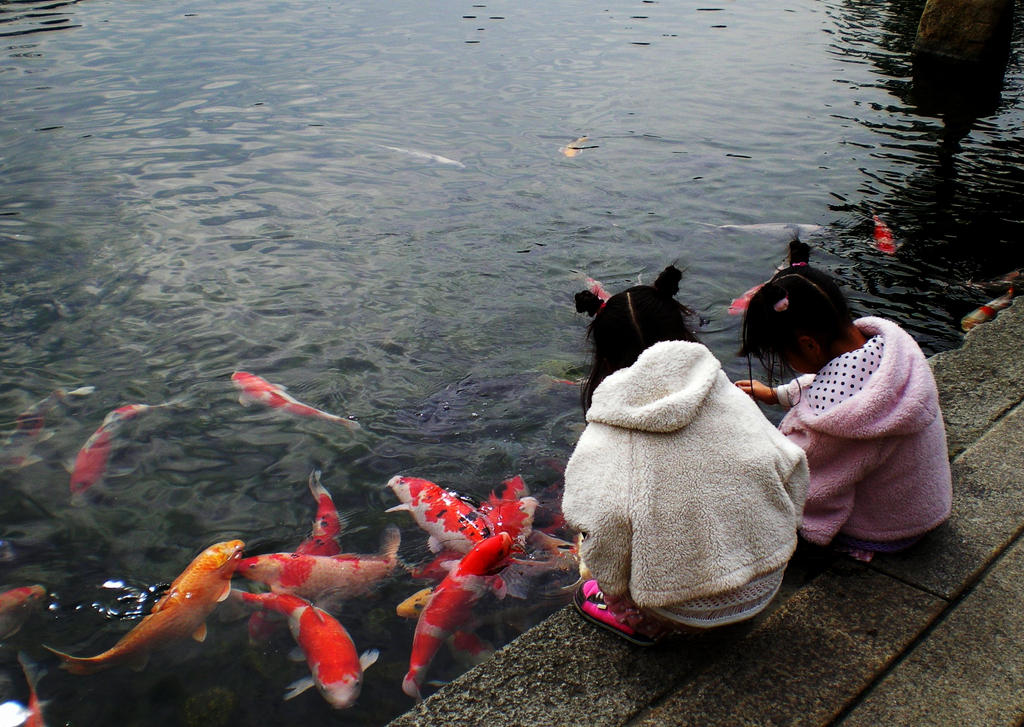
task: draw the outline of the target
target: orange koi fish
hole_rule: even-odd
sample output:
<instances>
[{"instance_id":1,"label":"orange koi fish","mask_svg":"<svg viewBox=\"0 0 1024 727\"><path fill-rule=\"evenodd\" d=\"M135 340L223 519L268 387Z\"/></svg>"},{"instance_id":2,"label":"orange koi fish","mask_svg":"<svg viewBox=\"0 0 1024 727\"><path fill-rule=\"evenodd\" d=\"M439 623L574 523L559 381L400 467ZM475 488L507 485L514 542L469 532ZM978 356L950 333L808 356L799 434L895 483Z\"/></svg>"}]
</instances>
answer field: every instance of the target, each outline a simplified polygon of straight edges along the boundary
<instances>
[{"instance_id":1,"label":"orange koi fish","mask_svg":"<svg viewBox=\"0 0 1024 727\"><path fill-rule=\"evenodd\" d=\"M297 400L287 393L281 385L273 384L258 376L244 371L233 372L231 378L233 383L241 391L239 402L244 405L259 403L276 410L283 411L294 415L318 418L341 424L354 431L361 428L357 422L318 409Z\"/></svg>"},{"instance_id":2,"label":"orange koi fish","mask_svg":"<svg viewBox=\"0 0 1024 727\"><path fill-rule=\"evenodd\" d=\"M315 685L327 702L336 710L353 706L361 691L363 672L377 660L379 651L371 650L358 654L352 638L342 624L329 614L297 596L278 593L244 593L242 597L245 601L282 614L287 617L290 630L296 642L304 653L312 675L290 684L285 699L291 699Z\"/></svg>"},{"instance_id":3,"label":"orange koi fish","mask_svg":"<svg viewBox=\"0 0 1024 727\"><path fill-rule=\"evenodd\" d=\"M71 475L70 488L72 495L79 495L100 481L107 469L113 438L124 422L152 409L169 406L169 403L155 405L141 404L125 405L110 412L105 416L101 424L88 439L77 454Z\"/></svg>"},{"instance_id":4,"label":"orange koi fish","mask_svg":"<svg viewBox=\"0 0 1024 727\"><path fill-rule=\"evenodd\" d=\"M966 332L969 331L978 325L992 319L998 311L1005 309L1011 305L1014 295L1014 288L1011 286L1006 294L988 302L988 303L977 308L965 316L961 321L961 329Z\"/></svg>"},{"instance_id":5,"label":"orange koi fish","mask_svg":"<svg viewBox=\"0 0 1024 727\"><path fill-rule=\"evenodd\" d=\"M69 396L82 396L91 394L95 387L87 386L68 391L57 389L18 415L15 421L15 428L0 446L0 469L15 469L37 463L40 459L32 454L33 447L48 436L44 429L46 417L57 404Z\"/></svg>"},{"instance_id":6,"label":"orange koi fish","mask_svg":"<svg viewBox=\"0 0 1024 727\"><path fill-rule=\"evenodd\" d=\"M598 145L587 144L590 140L588 136L583 136L576 139L565 146L559 148L559 152L565 156L570 158L579 154L581 150L598 148Z\"/></svg>"},{"instance_id":7,"label":"orange koi fish","mask_svg":"<svg viewBox=\"0 0 1024 727\"><path fill-rule=\"evenodd\" d=\"M366 594L379 582L391 574L398 563L397 553L402 535L397 527L389 526L383 534L381 551L374 555L343 554L328 556L293 553L277 553L246 558L239 564L238 573L245 577L268 585L273 592L295 595L315 603L322 599L341 600Z\"/></svg>"},{"instance_id":8,"label":"orange koi fish","mask_svg":"<svg viewBox=\"0 0 1024 727\"><path fill-rule=\"evenodd\" d=\"M318 469L310 474L308 483L310 491L318 504L317 514L313 524L310 536L296 548L295 552L301 554L321 555L330 556L340 553L341 549L335 538L341 531L341 522L330 493L323 486L321 482L321 473Z\"/></svg>"},{"instance_id":9,"label":"orange koi fish","mask_svg":"<svg viewBox=\"0 0 1024 727\"><path fill-rule=\"evenodd\" d=\"M0 594L0 639L4 639L16 633L35 610L42 605L42 601L46 594L46 589L41 585L32 585L15 588Z\"/></svg>"},{"instance_id":10,"label":"orange koi fish","mask_svg":"<svg viewBox=\"0 0 1024 727\"><path fill-rule=\"evenodd\" d=\"M417 700L421 699L420 690L428 667L441 644L454 632L465 629L467 623L472 621L472 608L484 595L492 590L495 575L505 566L513 545L512 538L506 533L500 533L476 544L453 571L437 586L419 617L414 636L409 669L403 681L403 692Z\"/></svg>"},{"instance_id":11,"label":"orange koi fish","mask_svg":"<svg viewBox=\"0 0 1024 727\"><path fill-rule=\"evenodd\" d=\"M897 246L891 229L880 219L878 215L873 215L874 227L873 235L875 247L880 251L887 254L895 254L897 250Z\"/></svg>"},{"instance_id":12,"label":"orange koi fish","mask_svg":"<svg viewBox=\"0 0 1024 727\"><path fill-rule=\"evenodd\" d=\"M215 544L205 550L173 581L169 590L154 606L152 611L110 649L94 657L80 658L46 647L63 660L62 668L74 674L89 674L124 662L139 671L144 667L152 650L190 635L199 642L204 641L207 633L205 622L218 603L226 599L231 589L230 580L241 559L244 543L238 539Z\"/></svg>"},{"instance_id":13,"label":"orange koi fish","mask_svg":"<svg viewBox=\"0 0 1024 727\"><path fill-rule=\"evenodd\" d=\"M46 727L42 712L43 703L39 699L37 693L37 684L43 673L39 671L38 667L29 660L26 654L18 652L18 660L28 684L30 697L25 716L25 721L20 723L23 727Z\"/></svg>"},{"instance_id":14,"label":"orange koi fish","mask_svg":"<svg viewBox=\"0 0 1024 727\"><path fill-rule=\"evenodd\" d=\"M466 553L477 543L490 536L493 532L489 520L472 505L457 495L428 480L413 477L395 476L387 484L402 503L390 508L385 512L408 510L419 526L429 534L428 547L435 553L445 549Z\"/></svg>"}]
</instances>

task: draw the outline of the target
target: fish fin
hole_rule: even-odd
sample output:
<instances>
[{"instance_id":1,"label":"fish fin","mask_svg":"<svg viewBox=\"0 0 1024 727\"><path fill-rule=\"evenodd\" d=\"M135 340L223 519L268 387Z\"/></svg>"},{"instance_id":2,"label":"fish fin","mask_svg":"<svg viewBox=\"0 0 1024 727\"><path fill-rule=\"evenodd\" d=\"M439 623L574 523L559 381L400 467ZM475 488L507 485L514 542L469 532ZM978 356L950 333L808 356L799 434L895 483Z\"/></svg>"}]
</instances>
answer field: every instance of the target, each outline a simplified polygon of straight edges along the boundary
<instances>
[{"instance_id":1,"label":"fish fin","mask_svg":"<svg viewBox=\"0 0 1024 727\"><path fill-rule=\"evenodd\" d=\"M35 691L37 683L46 673L45 669L41 669L38 664L32 661L24 651L18 651L17 658L25 675L26 679L33 691Z\"/></svg>"},{"instance_id":2,"label":"fish fin","mask_svg":"<svg viewBox=\"0 0 1024 727\"><path fill-rule=\"evenodd\" d=\"M200 624L196 630L192 633L192 638L201 643L205 641L207 634L207 628L205 622Z\"/></svg>"},{"instance_id":3,"label":"fish fin","mask_svg":"<svg viewBox=\"0 0 1024 727\"><path fill-rule=\"evenodd\" d=\"M36 464L42 461L40 457L33 454L28 454L19 461L16 467L20 469L29 466ZM48 432L47 434L37 440L38 441L44 441L53 436L54 432Z\"/></svg>"},{"instance_id":4,"label":"fish fin","mask_svg":"<svg viewBox=\"0 0 1024 727\"><path fill-rule=\"evenodd\" d=\"M444 549L444 548L439 539L435 535L430 535L428 538L427 544L430 551L434 553L438 553Z\"/></svg>"},{"instance_id":5,"label":"fish fin","mask_svg":"<svg viewBox=\"0 0 1024 727\"><path fill-rule=\"evenodd\" d=\"M362 429L361 425L357 421L343 417L339 417L337 421L343 425L351 431L358 431Z\"/></svg>"},{"instance_id":6,"label":"fish fin","mask_svg":"<svg viewBox=\"0 0 1024 727\"><path fill-rule=\"evenodd\" d=\"M302 662L306 660L306 656L304 650L299 646L295 646L288 652L287 657L289 661L296 662Z\"/></svg>"},{"instance_id":7,"label":"fish fin","mask_svg":"<svg viewBox=\"0 0 1024 727\"><path fill-rule=\"evenodd\" d=\"M86 396L91 394L96 391L96 387L91 385L87 385L65 392L65 396Z\"/></svg>"},{"instance_id":8,"label":"fish fin","mask_svg":"<svg viewBox=\"0 0 1024 727\"><path fill-rule=\"evenodd\" d=\"M222 592L218 596L216 600L218 603L222 602L228 598L231 592L231 581L226 581L223 588Z\"/></svg>"},{"instance_id":9,"label":"fish fin","mask_svg":"<svg viewBox=\"0 0 1024 727\"><path fill-rule=\"evenodd\" d=\"M149 651L144 649L138 652L125 662L132 671L141 672L146 666L149 659Z\"/></svg>"},{"instance_id":10,"label":"fish fin","mask_svg":"<svg viewBox=\"0 0 1024 727\"><path fill-rule=\"evenodd\" d=\"M385 510L385 514L386 513L401 511L411 511L412 509L410 505L406 503L403 503L392 507Z\"/></svg>"},{"instance_id":11,"label":"fish fin","mask_svg":"<svg viewBox=\"0 0 1024 727\"><path fill-rule=\"evenodd\" d=\"M362 653L359 658L360 667L364 671L375 663L379 657L379 650L375 649L371 649Z\"/></svg>"},{"instance_id":12,"label":"fish fin","mask_svg":"<svg viewBox=\"0 0 1024 727\"><path fill-rule=\"evenodd\" d=\"M314 686L314 680L312 676L308 676L300 679L288 685L284 700L290 700Z\"/></svg>"},{"instance_id":13,"label":"fish fin","mask_svg":"<svg viewBox=\"0 0 1024 727\"><path fill-rule=\"evenodd\" d=\"M387 527L382 535L380 555L389 560L395 560L397 563L397 555L401 542L401 532L399 528L392 524Z\"/></svg>"}]
</instances>

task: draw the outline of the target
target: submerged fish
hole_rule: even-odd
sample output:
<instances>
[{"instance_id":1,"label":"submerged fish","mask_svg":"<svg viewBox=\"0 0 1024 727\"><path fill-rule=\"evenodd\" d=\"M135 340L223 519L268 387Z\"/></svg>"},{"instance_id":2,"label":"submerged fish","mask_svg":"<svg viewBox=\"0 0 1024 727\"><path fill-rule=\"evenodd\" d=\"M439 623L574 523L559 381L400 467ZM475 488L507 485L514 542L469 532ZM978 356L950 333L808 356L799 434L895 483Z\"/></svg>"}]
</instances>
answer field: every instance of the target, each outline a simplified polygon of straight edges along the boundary
<instances>
[{"instance_id":1,"label":"submerged fish","mask_svg":"<svg viewBox=\"0 0 1024 727\"><path fill-rule=\"evenodd\" d=\"M0 469L13 469L27 466L40 460L32 452L36 444L46 438L45 421L46 417L58 403L70 396L83 396L93 393L95 387L87 386L68 391L57 389L18 415L15 421L15 428L0 446Z\"/></svg>"},{"instance_id":2,"label":"submerged fish","mask_svg":"<svg viewBox=\"0 0 1024 727\"><path fill-rule=\"evenodd\" d=\"M390 508L385 512L408 510L417 523L429 536L428 545L433 553L448 549L466 553L476 544L492 534L491 523L479 510L458 495L422 478L395 476L387 484L402 503Z\"/></svg>"},{"instance_id":3,"label":"submerged fish","mask_svg":"<svg viewBox=\"0 0 1024 727\"><path fill-rule=\"evenodd\" d=\"M28 684L30 697L24 722L19 723L26 727L46 727L42 712L43 704L38 698L37 685L44 672L40 671L37 665L30 661L25 653L18 652L18 661Z\"/></svg>"},{"instance_id":4,"label":"submerged fish","mask_svg":"<svg viewBox=\"0 0 1024 727\"><path fill-rule=\"evenodd\" d=\"M295 553L317 555L336 555L342 551L335 537L341 533L341 522L330 493L324 487L321 482L321 472L317 469L310 474L308 485L311 493L317 501L318 507L310 536L296 548Z\"/></svg>"},{"instance_id":5,"label":"submerged fish","mask_svg":"<svg viewBox=\"0 0 1024 727\"><path fill-rule=\"evenodd\" d=\"M321 410L301 402L288 394L282 386L271 383L256 375L238 370L231 375L232 383L241 391L239 402L244 405L259 403L274 409L301 416L318 418L341 424L352 430L361 429L357 422Z\"/></svg>"},{"instance_id":6,"label":"submerged fish","mask_svg":"<svg viewBox=\"0 0 1024 727\"><path fill-rule=\"evenodd\" d=\"M441 644L456 631L466 630L467 625L472 622L472 608L483 596L491 591L497 573L505 566L513 547L512 538L506 533L501 533L477 543L458 565L436 588L419 616L414 636L408 671L403 681L402 690L410 697L420 700L420 688L424 681L427 669Z\"/></svg>"},{"instance_id":7,"label":"submerged fish","mask_svg":"<svg viewBox=\"0 0 1024 727\"><path fill-rule=\"evenodd\" d=\"M461 168L466 168L462 162L435 154L392 146L380 145L382 148L417 158L429 161L433 161L442 164L454 166Z\"/></svg>"},{"instance_id":8,"label":"submerged fish","mask_svg":"<svg viewBox=\"0 0 1024 727\"><path fill-rule=\"evenodd\" d=\"M416 592L401 602L396 608L396 613L399 617L408 619L417 618L425 606L433 592L433 587L428 587Z\"/></svg>"},{"instance_id":9,"label":"submerged fish","mask_svg":"<svg viewBox=\"0 0 1024 727\"><path fill-rule=\"evenodd\" d=\"M291 699L315 685L326 701L337 710L353 706L361 691L363 672L378 659L378 650L368 650L359 655L349 633L334 617L299 597L280 593L245 593L241 596L247 602L282 614L286 617L293 637L305 656L312 675L291 684L284 699Z\"/></svg>"},{"instance_id":10,"label":"submerged fish","mask_svg":"<svg viewBox=\"0 0 1024 727\"><path fill-rule=\"evenodd\" d=\"M47 592L43 585L30 585L11 589L0 594L0 639L4 639L16 633L35 610L40 607Z\"/></svg>"},{"instance_id":11,"label":"submerged fish","mask_svg":"<svg viewBox=\"0 0 1024 727\"><path fill-rule=\"evenodd\" d=\"M790 235L798 237L802 235L809 235L823 230L824 226L813 224L787 223L759 223L755 224L736 224L716 225L717 229L765 234L776 236Z\"/></svg>"},{"instance_id":12,"label":"submerged fish","mask_svg":"<svg viewBox=\"0 0 1024 727\"><path fill-rule=\"evenodd\" d=\"M978 325L992 319L998 311L1005 309L1011 305L1014 295L1014 288L1011 286L1006 294L990 301L986 304L982 305L963 317L961 321L961 329L966 332L969 331Z\"/></svg>"},{"instance_id":13,"label":"submerged fish","mask_svg":"<svg viewBox=\"0 0 1024 727\"><path fill-rule=\"evenodd\" d=\"M597 148L599 146L588 144L589 139L586 135L578 138L567 145L559 148L559 152L565 156L570 158L579 154L581 150Z\"/></svg>"},{"instance_id":14,"label":"submerged fish","mask_svg":"<svg viewBox=\"0 0 1024 727\"><path fill-rule=\"evenodd\" d=\"M893 233L886 223L881 220L878 215L873 215L874 228L873 229L873 235L875 247L880 251L887 254L895 254L898 246L895 241Z\"/></svg>"},{"instance_id":15,"label":"submerged fish","mask_svg":"<svg viewBox=\"0 0 1024 727\"><path fill-rule=\"evenodd\" d=\"M206 549L173 581L169 590L154 606L150 614L145 617L110 649L94 657L75 657L45 646L64 661L61 667L74 674L89 674L124 662L139 671L144 667L152 650L187 636L201 642L206 638L206 619L218 604L229 596L231 578L241 559L244 543L238 539L215 544Z\"/></svg>"},{"instance_id":16,"label":"submerged fish","mask_svg":"<svg viewBox=\"0 0 1024 727\"><path fill-rule=\"evenodd\" d=\"M763 282L752 287L743 293L740 297L733 299L727 312L731 315L742 315L746 311L753 296L762 288L765 283Z\"/></svg>"}]
</instances>

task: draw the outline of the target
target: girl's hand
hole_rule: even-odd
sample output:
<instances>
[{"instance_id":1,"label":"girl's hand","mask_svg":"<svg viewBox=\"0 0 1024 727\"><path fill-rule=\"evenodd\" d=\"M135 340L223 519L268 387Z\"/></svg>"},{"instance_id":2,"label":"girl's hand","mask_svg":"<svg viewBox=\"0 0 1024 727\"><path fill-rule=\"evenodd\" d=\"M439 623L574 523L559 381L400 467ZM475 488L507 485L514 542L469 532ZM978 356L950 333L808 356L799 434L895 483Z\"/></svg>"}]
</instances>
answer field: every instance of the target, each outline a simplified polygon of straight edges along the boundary
<instances>
[{"instance_id":1,"label":"girl's hand","mask_svg":"<svg viewBox=\"0 0 1024 727\"><path fill-rule=\"evenodd\" d=\"M740 380L735 383L736 386L757 401L768 404L774 405L778 404L778 399L774 389L758 381L744 380Z\"/></svg>"}]
</instances>

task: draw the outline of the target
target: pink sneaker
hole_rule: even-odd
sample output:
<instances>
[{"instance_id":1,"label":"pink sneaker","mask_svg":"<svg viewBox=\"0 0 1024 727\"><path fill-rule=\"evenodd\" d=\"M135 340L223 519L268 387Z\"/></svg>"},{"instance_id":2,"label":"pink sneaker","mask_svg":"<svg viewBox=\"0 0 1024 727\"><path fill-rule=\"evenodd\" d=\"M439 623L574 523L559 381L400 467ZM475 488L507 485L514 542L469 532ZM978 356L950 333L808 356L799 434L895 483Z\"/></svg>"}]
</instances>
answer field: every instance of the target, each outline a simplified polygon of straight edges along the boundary
<instances>
[{"instance_id":1,"label":"pink sneaker","mask_svg":"<svg viewBox=\"0 0 1024 727\"><path fill-rule=\"evenodd\" d=\"M619 621L605 603L597 581L592 579L584 583L576 592L573 602L575 607L585 619L637 645L644 646L649 646L655 643L654 639L643 634L626 624Z\"/></svg>"}]
</instances>

